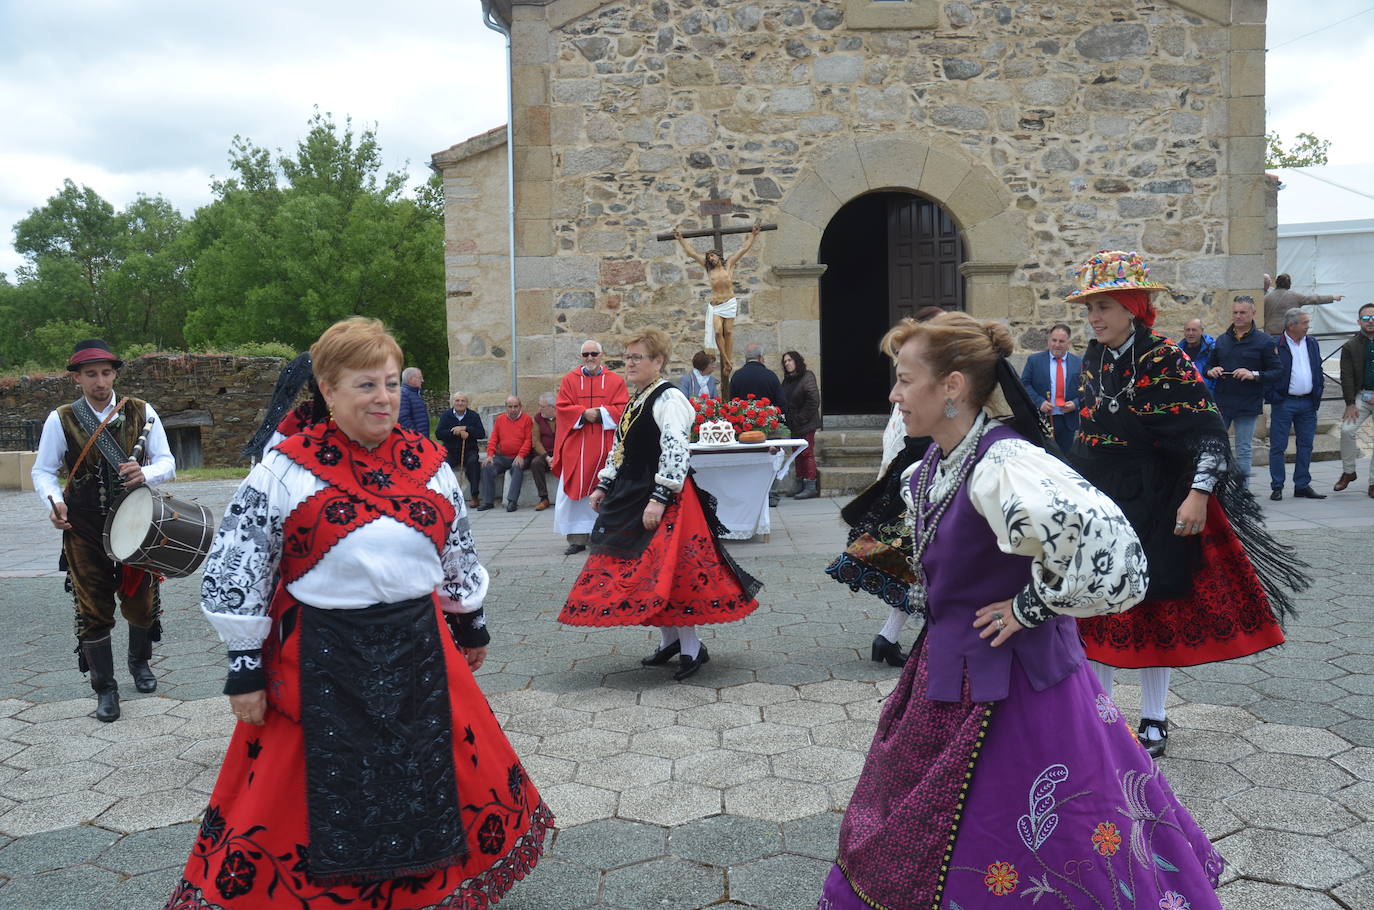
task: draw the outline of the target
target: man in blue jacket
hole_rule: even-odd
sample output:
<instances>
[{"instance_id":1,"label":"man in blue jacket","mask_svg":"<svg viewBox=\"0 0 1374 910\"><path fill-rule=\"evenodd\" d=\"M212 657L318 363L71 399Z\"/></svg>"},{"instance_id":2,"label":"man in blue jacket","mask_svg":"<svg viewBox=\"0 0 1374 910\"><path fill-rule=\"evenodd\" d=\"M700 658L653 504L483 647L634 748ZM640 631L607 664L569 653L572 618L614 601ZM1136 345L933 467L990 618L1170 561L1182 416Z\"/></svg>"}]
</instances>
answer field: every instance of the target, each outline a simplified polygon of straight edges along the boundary
<instances>
[{"instance_id":1,"label":"man in blue jacket","mask_svg":"<svg viewBox=\"0 0 1374 910\"><path fill-rule=\"evenodd\" d=\"M1315 492L1311 485L1310 465L1317 422L1317 414L1324 388L1321 353L1316 341L1308 336L1311 317L1300 308L1289 308L1284 315L1285 330L1279 337L1277 351L1280 368L1277 381L1267 389L1267 398L1272 404L1270 422L1270 450L1271 500L1282 500L1286 476L1285 452L1291 429L1296 435L1296 457L1293 474L1294 498L1325 499L1326 495Z\"/></svg>"},{"instance_id":2,"label":"man in blue jacket","mask_svg":"<svg viewBox=\"0 0 1374 910\"><path fill-rule=\"evenodd\" d=\"M397 424L402 427L428 437L430 433L430 421L425 404L419 393L424 381L422 371L416 367L407 367L402 373L401 400Z\"/></svg>"},{"instance_id":3,"label":"man in blue jacket","mask_svg":"<svg viewBox=\"0 0 1374 910\"><path fill-rule=\"evenodd\" d=\"M1218 339L1204 375L1216 380L1214 397L1225 426L1229 429L1234 425L1234 450L1237 464L1246 479L1247 486L1252 463L1252 446L1255 424L1262 410L1264 385L1275 381L1279 370L1275 339L1255 326L1256 305L1250 295L1240 295L1234 298L1232 310L1233 323Z\"/></svg>"},{"instance_id":4,"label":"man in blue jacket","mask_svg":"<svg viewBox=\"0 0 1374 910\"><path fill-rule=\"evenodd\" d=\"M1052 420L1055 439L1062 451L1067 453L1071 450L1079 422L1077 411L1082 358L1069 352L1071 332L1067 325L1057 324L1051 328L1048 337L1048 350L1031 355L1022 370L1021 381L1032 401L1038 403L1041 412Z\"/></svg>"},{"instance_id":5,"label":"man in blue jacket","mask_svg":"<svg viewBox=\"0 0 1374 910\"><path fill-rule=\"evenodd\" d=\"M1185 323L1180 347L1190 358L1200 373L1205 371L1209 360L1216 345L1216 339L1205 332L1201 319L1194 318ZM1215 391L1215 380L1204 375L1204 383L1210 393Z\"/></svg>"}]
</instances>

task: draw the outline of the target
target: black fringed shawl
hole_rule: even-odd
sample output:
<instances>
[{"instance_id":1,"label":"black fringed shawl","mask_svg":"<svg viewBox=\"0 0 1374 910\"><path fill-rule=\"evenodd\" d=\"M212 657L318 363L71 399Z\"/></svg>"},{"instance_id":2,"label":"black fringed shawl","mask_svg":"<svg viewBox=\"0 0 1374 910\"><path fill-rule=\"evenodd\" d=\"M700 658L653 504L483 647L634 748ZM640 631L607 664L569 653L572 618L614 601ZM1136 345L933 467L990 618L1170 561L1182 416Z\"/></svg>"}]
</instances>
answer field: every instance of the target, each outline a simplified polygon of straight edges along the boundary
<instances>
[{"instance_id":1,"label":"black fringed shawl","mask_svg":"<svg viewBox=\"0 0 1374 910\"><path fill-rule=\"evenodd\" d=\"M1150 563L1151 584L1146 600L1177 596L1191 590L1190 578L1201 554L1198 536L1176 537L1172 531L1176 513L1200 471L1216 479L1212 494L1228 518L1268 596L1274 617L1281 623L1297 613L1291 595L1309 587L1308 565L1266 530L1262 512L1231 455L1228 436L1217 409L1191 359L1170 340L1142 326L1119 361L1097 341L1092 341L1084 355L1081 379L1080 427L1072 462L1082 475L1118 502L1140 537Z\"/></svg>"}]
</instances>

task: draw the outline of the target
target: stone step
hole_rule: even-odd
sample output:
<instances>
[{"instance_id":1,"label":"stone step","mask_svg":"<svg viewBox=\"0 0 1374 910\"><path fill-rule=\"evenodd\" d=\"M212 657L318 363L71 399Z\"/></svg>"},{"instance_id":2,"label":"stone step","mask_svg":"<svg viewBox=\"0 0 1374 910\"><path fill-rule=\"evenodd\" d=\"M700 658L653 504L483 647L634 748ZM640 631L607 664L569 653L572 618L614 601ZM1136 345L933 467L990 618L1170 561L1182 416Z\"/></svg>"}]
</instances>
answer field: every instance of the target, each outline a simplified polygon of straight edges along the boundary
<instances>
[{"instance_id":1,"label":"stone step","mask_svg":"<svg viewBox=\"0 0 1374 910\"><path fill-rule=\"evenodd\" d=\"M870 466L861 467L849 466L819 466L820 483L819 488L821 495L828 496L849 498L867 488L876 479L877 469L876 459Z\"/></svg>"},{"instance_id":2,"label":"stone step","mask_svg":"<svg viewBox=\"0 0 1374 910\"><path fill-rule=\"evenodd\" d=\"M881 431L886 425L889 418L888 414L878 415L824 415L825 430L844 429L876 429Z\"/></svg>"},{"instance_id":3,"label":"stone step","mask_svg":"<svg viewBox=\"0 0 1374 910\"><path fill-rule=\"evenodd\" d=\"M874 448L881 453L883 442L883 429L826 429L817 432L816 437L817 452L820 453L833 446L862 446Z\"/></svg>"}]
</instances>

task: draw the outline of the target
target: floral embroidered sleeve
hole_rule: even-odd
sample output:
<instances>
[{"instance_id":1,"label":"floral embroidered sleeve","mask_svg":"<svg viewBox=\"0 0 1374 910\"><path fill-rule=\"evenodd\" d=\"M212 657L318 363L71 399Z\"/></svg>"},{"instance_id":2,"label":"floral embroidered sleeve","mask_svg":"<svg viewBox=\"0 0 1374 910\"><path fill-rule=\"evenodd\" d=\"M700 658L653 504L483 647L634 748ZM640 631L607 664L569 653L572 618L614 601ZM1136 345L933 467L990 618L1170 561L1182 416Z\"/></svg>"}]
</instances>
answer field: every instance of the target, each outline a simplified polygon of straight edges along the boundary
<instances>
[{"instance_id":1,"label":"floral embroidered sleeve","mask_svg":"<svg viewBox=\"0 0 1374 910\"><path fill-rule=\"evenodd\" d=\"M1163 447L1175 449L1193 461L1194 471L1191 488L1210 493L1230 468L1229 447L1219 413L1197 367L1182 349L1168 341L1156 345L1137 360L1139 376L1135 383L1137 398L1132 410L1143 426Z\"/></svg>"},{"instance_id":2,"label":"floral embroidered sleeve","mask_svg":"<svg viewBox=\"0 0 1374 910\"><path fill-rule=\"evenodd\" d=\"M681 490L687 476L691 428L695 419L695 410L687 397L674 387L661 394L653 405L653 416L660 429L660 456L655 478L654 498L666 503L675 493Z\"/></svg>"},{"instance_id":3,"label":"floral embroidered sleeve","mask_svg":"<svg viewBox=\"0 0 1374 910\"><path fill-rule=\"evenodd\" d=\"M229 674L224 693L233 695L265 688L260 649L272 626L268 611L277 582L282 549L283 521L289 507L289 497L280 480L265 463L258 464L239 487L227 508L204 566L200 608L229 650Z\"/></svg>"},{"instance_id":4,"label":"floral embroidered sleeve","mask_svg":"<svg viewBox=\"0 0 1374 910\"><path fill-rule=\"evenodd\" d=\"M479 561L470 527L464 498L455 475L449 465L443 465L431 485L440 494L448 497L454 506L455 514L441 558L444 580L438 591L440 605L458 643L465 647L482 647L490 642L482 606L489 586L489 575Z\"/></svg>"},{"instance_id":5,"label":"floral embroidered sleeve","mask_svg":"<svg viewBox=\"0 0 1374 910\"><path fill-rule=\"evenodd\" d=\"M975 468L967 485L974 508L988 521L1003 552L1032 557L1032 575L1026 588L1013 600L1013 612L1022 627L1038 626L1054 615L1089 616L1121 612L1143 599L1148 581L1145 556L1134 531L1117 505L1062 462L1023 439L1007 439L994 444Z\"/></svg>"}]
</instances>

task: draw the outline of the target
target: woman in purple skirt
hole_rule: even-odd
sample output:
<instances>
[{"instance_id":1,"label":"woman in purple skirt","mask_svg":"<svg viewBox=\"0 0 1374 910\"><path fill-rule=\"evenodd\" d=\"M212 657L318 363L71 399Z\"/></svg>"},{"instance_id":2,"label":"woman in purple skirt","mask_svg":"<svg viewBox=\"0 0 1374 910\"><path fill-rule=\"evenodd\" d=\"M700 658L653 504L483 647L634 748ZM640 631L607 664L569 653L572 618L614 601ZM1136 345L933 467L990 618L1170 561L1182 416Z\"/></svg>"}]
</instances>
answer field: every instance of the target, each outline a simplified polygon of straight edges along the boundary
<instances>
[{"instance_id":1,"label":"woman in purple skirt","mask_svg":"<svg viewBox=\"0 0 1374 910\"><path fill-rule=\"evenodd\" d=\"M1073 618L1123 611L1142 599L1148 582L1142 548L1119 508L1060 460L1006 358L1013 344L1005 327L951 312L921 324L903 322L886 335L881 348L897 363L892 399L904 416L907 436L932 436L934 444L903 478L913 543L913 596L926 616L926 628L885 708L841 830L838 859L824 887L820 910L970 910L1001 905L999 897L1059 908L1198 910L1221 907L1214 893L1223 862L1087 667ZM999 385L1015 416L1005 422L992 418L986 406Z\"/></svg>"}]
</instances>

